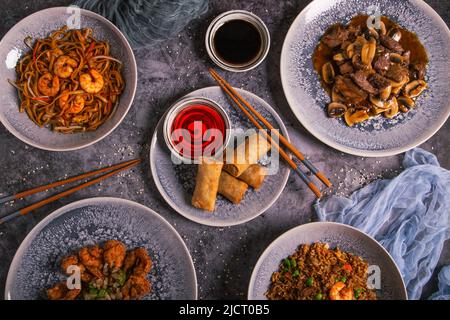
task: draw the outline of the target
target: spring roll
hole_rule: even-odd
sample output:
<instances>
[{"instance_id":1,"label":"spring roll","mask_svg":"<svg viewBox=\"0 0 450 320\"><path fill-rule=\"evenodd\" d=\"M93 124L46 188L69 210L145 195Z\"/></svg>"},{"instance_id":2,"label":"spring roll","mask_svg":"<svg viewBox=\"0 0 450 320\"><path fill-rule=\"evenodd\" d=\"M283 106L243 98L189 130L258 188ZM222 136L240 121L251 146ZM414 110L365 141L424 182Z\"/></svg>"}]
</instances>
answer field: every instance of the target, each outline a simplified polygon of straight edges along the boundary
<instances>
[{"instance_id":1,"label":"spring roll","mask_svg":"<svg viewBox=\"0 0 450 320\"><path fill-rule=\"evenodd\" d=\"M238 178L255 189L259 189L261 186L267 174L267 172L266 168L261 166L257 164L253 164L242 173Z\"/></svg>"},{"instance_id":2,"label":"spring roll","mask_svg":"<svg viewBox=\"0 0 450 320\"><path fill-rule=\"evenodd\" d=\"M237 146L237 147L233 154L231 161L224 165L224 170L230 174L235 177L239 177L250 165L254 164L270 150L271 146L265 137L261 134L256 133L247 138L244 142ZM226 160L229 161L228 157Z\"/></svg>"},{"instance_id":3,"label":"spring roll","mask_svg":"<svg viewBox=\"0 0 450 320\"><path fill-rule=\"evenodd\" d=\"M222 162L218 162L212 159L203 158L201 164L198 165L198 169L196 179L196 184L194 192L192 199L192 205L197 208L212 212L215 208L216 197L219 186L219 182L223 164Z\"/></svg>"},{"instance_id":4,"label":"spring roll","mask_svg":"<svg viewBox=\"0 0 450 320\"><path fill-rule=\"evenodd\" d=\"M226 172L222 171L220 178L218 193L220 194L235 204L239 204L243 198L249 186L244 182L235 178Z\"/></svg>"}]
</instances>

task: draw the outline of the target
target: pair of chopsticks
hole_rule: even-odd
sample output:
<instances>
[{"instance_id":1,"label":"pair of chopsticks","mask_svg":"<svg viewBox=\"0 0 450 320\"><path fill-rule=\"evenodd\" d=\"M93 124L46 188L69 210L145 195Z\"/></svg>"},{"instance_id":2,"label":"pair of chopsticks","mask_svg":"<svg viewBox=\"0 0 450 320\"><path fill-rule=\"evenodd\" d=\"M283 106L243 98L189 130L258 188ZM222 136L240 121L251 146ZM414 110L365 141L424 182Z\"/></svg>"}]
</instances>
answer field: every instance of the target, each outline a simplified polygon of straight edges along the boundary
<instances>
[{"instance_id":1,"label":"pair of chopsticks","mask_svg":"<svg viewBox=\"0 0 450 320\"><path fill-rule=\"evenodd\" d=\"M37 187L14 195L6 196L0 199L0 204L19 199L53 188L63 185L81 180L100 174L105 173L105 174L67 190L31 205L19 210L4 217L0 218L0 225L15 218L26 214L34 210L61 198L72 194L82 189L95 184L120 172L135 166L142 161L139 159L129 161L86 173L63 180Z\"/></svg>"},{"instance_id":2,"label":"pair of chopsticks","mask_svg":"<svg viewBox=\"0 0 450 320\"><path fill-rule=\"evenodd\" d=\"M213 69L209 69L212 76L229 97L233 100L236 105L258 129L261 129L267 139L278 151L282 157L300 177L305 184L311 189L319 199L322 195L320 190L313 182L290 157L266 132L263 127L254 117L258 118L261 121L263 125L278 137L280 142L290 151L324 184L328 187L332 186L331 182L297 149L282 135L258 112L227 82Z\"/></svg>"}]
</instances>

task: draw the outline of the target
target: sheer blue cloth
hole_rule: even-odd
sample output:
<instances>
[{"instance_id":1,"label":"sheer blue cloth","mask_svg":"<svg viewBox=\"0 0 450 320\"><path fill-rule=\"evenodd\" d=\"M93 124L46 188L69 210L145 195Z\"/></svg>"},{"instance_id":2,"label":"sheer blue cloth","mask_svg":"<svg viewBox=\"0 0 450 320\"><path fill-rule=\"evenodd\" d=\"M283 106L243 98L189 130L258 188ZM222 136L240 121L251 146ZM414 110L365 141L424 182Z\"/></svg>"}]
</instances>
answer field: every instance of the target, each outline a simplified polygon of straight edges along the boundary
<instances>
[{"instance_id":1,"label":"sheer blue cloth","mask_svg":"<svg viewBox=\"0 0 450 320\"><path fill-rule=\"evenodd\" d=\"M420 148L416 148L406 153L403 163L404 171L398 176L391 180L378 180L353 193L349 198L334 196L318 201L314 206L319 220L339 222L353 226L372 236L382 244L392 256L402 273L410 299L420 299L423 287L429 280L438 262L445 240L450 239L450 171L440 167L438 160L434 155ZM440 291L433 295L433 299L449 297L450 269L443 269L440 278Z\"/></svg>"},{"instance_id":2,"label":"sheer blue cloth","mask_svg":"<svg viewBox=\"0 0 450 320\"><path fill-rule=\"evenodd\" d=\"M450 300L450 266L445 266L440 272L438 277L439 285L439 290L430 297L431 300Z\"/></svg>"}]
</instances>

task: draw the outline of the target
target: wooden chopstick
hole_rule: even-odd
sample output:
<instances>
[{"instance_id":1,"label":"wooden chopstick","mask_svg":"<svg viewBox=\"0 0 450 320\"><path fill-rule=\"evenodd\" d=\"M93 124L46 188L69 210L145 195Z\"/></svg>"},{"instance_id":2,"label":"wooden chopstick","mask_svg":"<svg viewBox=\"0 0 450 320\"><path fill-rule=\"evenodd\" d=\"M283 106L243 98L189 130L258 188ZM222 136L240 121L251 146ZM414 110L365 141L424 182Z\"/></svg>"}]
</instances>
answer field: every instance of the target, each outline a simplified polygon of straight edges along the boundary
<instances>
[{"instance_id":1,"label":"wooden chopstick","mask_svg":"<svg viewBox=\"0 0 450 320\"><path fill-rule=\"evenodd\" d=\"M256 110L227 82L213 69L209 69L211 75L215 78L218 83L221 83L251 111L268 129L272 130L278 137L282 144L286 146L288 150L292 152L311 172L317 176L319 180L323 182L327 187L331 187L332 183L327 179L325 175L321 172L297 149L281 134L276 130L274 130L274 127ZM243 111L246 109L241 106L238 107ZM229 93L227 94L231 97Z\"/></svg>"},{"instance_id":2,"label":"wooden chopstick","mask_svg":"<svg viewBox=\"0 0 450 320\"><path fill-rule=\"evenodd\" d=\"M6 196L0 199L0 204L14 200L23 198L30 195L37 193L66 184L84 179L98 174L117 169L138 161L137 159L125 162L115 165L107 167L97 170L79 175L66 179L45 185L21 192L14 195Z\"/></svg>"},{"instance_id":3,"label":"wooden chopstick","mask_svg":"<svg viewBox=\"0 0 450 320\"><path fill-rule=\"evenodd\" d=\"M279 153L282 157L300 177L305 184L311 189L318 198L319 198L323 195L319 189L288 155L267 133L264 129L249 112L249 111L244 108L237 99L221 81L217 81L222 88L230 97L235 103L244 113L255 126L262 131L267 140L277 149ZM214 74L211 75L217 80Z\"/></svg>"},{"instance_id":4,"label":"wooden chopstick","mask_svg":"<svg viewBox=\"0 0 450 320\"><path fill-rule=\"evenodd\" d=\"M42 190L46 190L57 185L61 185L63 181L67 182L69 180L73 181L77 181L93 175L107 171L114 170L101 176L84 183L55 195L31 205L21 209L2 218L0 218L0 225L15 218L19 216L24 215L34 210L59 199L74 193L82 189L97 183L118 173L133 167L141 162L140 158L135 160L129 161L116 165L108 167L88 173L84 174L71 178L51 184L41 187L35 188L26 192L34 191L38 189ZM39 189L44 187L44 189ZM36 191L35 193L40 191Z\"/></svg>"}]
</instances>

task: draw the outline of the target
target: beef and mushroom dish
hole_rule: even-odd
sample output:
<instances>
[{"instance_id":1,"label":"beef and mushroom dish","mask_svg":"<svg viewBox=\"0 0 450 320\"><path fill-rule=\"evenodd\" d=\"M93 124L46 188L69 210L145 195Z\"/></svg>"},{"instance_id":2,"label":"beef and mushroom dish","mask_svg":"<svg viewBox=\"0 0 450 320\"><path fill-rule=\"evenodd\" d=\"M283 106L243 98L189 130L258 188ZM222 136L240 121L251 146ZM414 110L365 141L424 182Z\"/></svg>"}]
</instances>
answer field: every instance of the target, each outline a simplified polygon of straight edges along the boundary
<instances>
[{"instance_id":1,"label":"beef and mushroom dish","mask_svg":"<svg viewBox=\"0 0 450 320\"><path fill-rule=\"evenodd\" d=\"M368 15L359 15L351 20L347 26L340 24L334 25L327 30L316 49L313 58L314 68L320 75L322 84L329 94L332 100L327 108L328 116L335 118L344 117L346 123L350 126L363 122L375 116L382 115L390 119L394 118L399 112L406 113L415 106L416 100L427 88L425 77L428 60L426 51L416 34L405 29L386 17L382 17L380 22L372 28L368 27Z\"/></svg>"}]
</instances>

